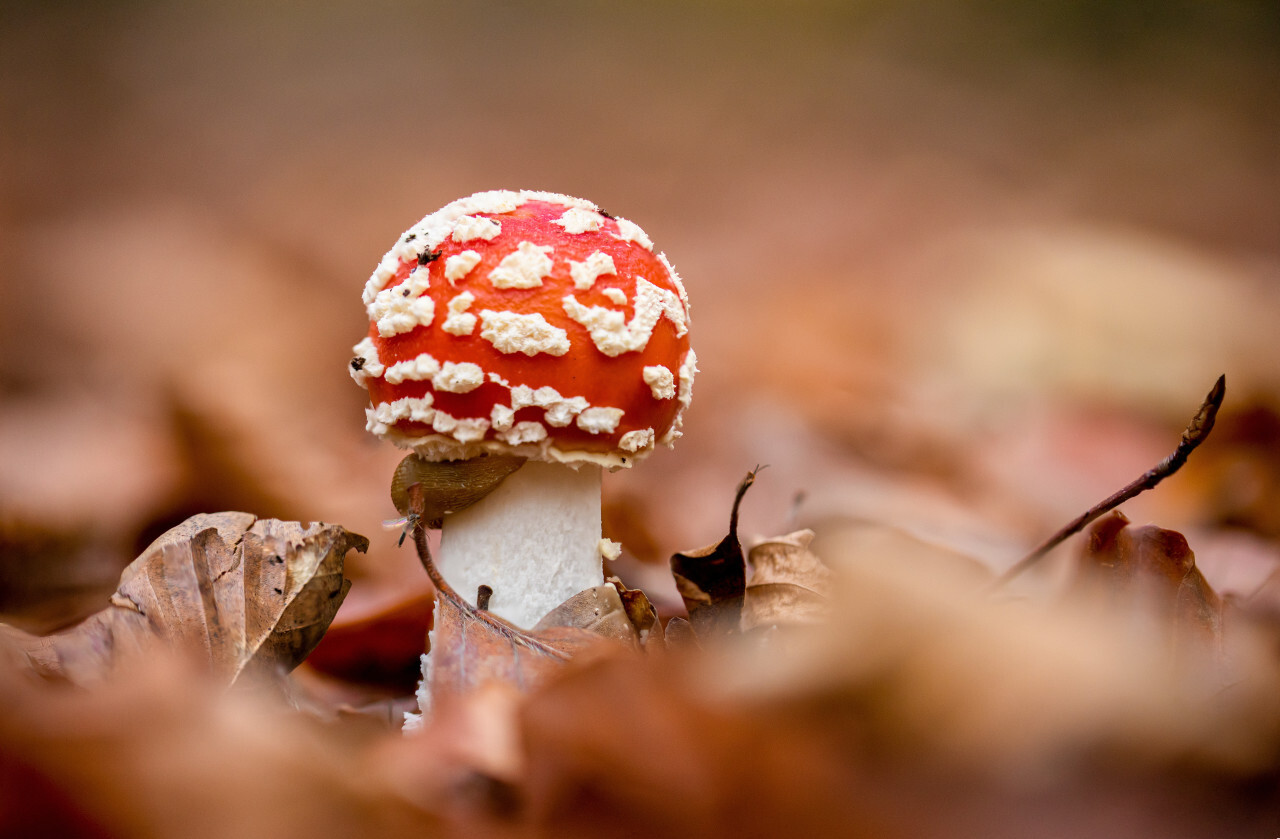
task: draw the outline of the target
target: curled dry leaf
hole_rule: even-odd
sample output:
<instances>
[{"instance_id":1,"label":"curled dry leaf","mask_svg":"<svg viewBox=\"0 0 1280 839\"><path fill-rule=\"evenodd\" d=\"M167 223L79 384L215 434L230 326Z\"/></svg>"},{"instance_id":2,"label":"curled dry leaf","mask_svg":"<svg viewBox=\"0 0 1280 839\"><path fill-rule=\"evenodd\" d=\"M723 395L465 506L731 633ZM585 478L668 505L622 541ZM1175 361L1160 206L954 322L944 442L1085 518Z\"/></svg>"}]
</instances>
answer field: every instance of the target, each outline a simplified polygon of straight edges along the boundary
<instances>
[{"instance_id":1,"label":"curled dry leaf","mask_svg":"<svg viewBox=\"0 0 1280 839\"><path fill-rule=\"evenodd\" d=\"M162 535L126 568L108 607L65 632L42 637L10 632L38 673L87 684L106 678L122 658L149 654L158 643L198 654L220 680L230 684L246 673L292 670L312 650L333 618L351 584L342 575L344 557L350 549L367 550L368 540L335 525L259 520L250 514L232 512L195 516Z\"/></svg>"},{"instance_id":2,"label":"curled dry leaf","mask_svg":"<svg viewBox=\"0 0 1280 839\"><path fill-rule=\"evenodd\" d=\"M1133 527L1122 513L1114 511L1091 526L1073 588L1100 597L1122 609L1137 607L1143 616L1149 615L1170 624L1175 645L1199 641L1217 644L1222 638L1222 601L1196 566L1194 554L1182 533L1153 526Z\"/></svg>"},{"instance_id":3,"label":"curled dry leaf","mask_svg":"<svg viewBox=\"0 0 1280 839\"><path fill-rule=\"evenodd\" d=\"M651 646L660 647L665 643L663 627L656 608L642 590L627 588L617 577L611 577L606 581L616 589L628 619L642 645L647 649Z\"/></svg>"},{"instance_id":4,"label":"curled dry leaf","mask_svg":"<svg viewBox=\"0 0 1280 839\"><path fill-rule=\"evenodd\" d=\"M741 625L744 632L759 628L818 623L826 617L829 607L828 596L832 573L809 548L814 532L806 529L759 542L749 549L748 560L754 573L746 586Z\"/></svg>"},{"instance_id":5,"label":"curled dry leaf","mask_svg":"<svg viewBox=\"0 0 1280 839\"><path fill-rule=\"evenodd\" d=\"M638 639L638 633L631 621L617 588L609 583L581 591L562 603L542 618L533 628L534 632L559 627L570 627L588 630L606 638L634 646Z\"/></svg>"},{"instance_id":6,"label":"curled dry leaf","mask_svg":"<svg viewBox=\"0 0 1280 839\"><path fill-rule=\"evenodd\" d=\"M759 468L748 473L737 489L731 512L728 534L719 543L696 550L672 555L670 563L675 582L687 609L692 627L700 636L735 633L739 628L745 589L745 566L742 549L737 533L739 508L746 491L754 482Z\"/></svg>"}]
</instances>

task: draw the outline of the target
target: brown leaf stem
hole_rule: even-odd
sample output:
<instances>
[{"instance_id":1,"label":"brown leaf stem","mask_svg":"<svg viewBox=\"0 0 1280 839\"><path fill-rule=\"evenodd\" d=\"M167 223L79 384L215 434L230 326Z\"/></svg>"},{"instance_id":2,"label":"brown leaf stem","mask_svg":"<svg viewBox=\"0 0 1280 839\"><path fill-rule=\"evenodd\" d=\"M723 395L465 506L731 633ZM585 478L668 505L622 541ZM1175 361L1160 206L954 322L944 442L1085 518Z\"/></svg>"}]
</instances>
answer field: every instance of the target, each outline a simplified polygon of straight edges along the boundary
<instances>
[{"instance_id":1,"label":"brown leaf stem","mask_svg":"<svg viewBox=\"0 0 1280 839\"><path fill-rule=\"evenodd\" d=\"M1191 452L1205 440L1212 429L1225 395L1225 375L1221 375L1183 433L1175 451L1150 470L1106 499L1100 502L1066 525L1038 547L1009 568L993 582L992 588L998 588L1012 580L1068 538L1081 531L1092 522L1121 504L1154 487L1181 468Z\"/></svg>"},{"instance_id":2,"label":"brown leaf stem","mask_svg":"<svg viewBox=\"0 0 1280 839\"><path fill-rule=\"evenodd\" d=\"M486 610L478 609L460 596L452 586L446 582L435 565L428 546L426 518L422 513L424 502L424 495L421 485L416 483L406 488L413 526L414 543L420 560L439 597L448 601L456 608L470 618L487 626L496 634L512 644L517 644L554 658L567 661L571 656L567 653L530 635Z\"/></svg>"}]
</instances>

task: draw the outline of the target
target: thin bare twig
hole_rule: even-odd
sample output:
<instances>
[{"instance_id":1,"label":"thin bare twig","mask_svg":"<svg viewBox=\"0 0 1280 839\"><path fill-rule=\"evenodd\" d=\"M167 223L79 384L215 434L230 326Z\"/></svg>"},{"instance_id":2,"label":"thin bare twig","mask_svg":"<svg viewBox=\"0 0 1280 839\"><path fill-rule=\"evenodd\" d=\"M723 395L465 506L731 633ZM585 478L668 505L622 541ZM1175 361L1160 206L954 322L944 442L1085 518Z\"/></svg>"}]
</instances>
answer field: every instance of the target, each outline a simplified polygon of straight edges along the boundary
<instances>
[{"instance_id":1,"label":"thin bare twig","mask_svg":"<svg viewBox=\"0 0 1280 839\"><path fill-rule=\"evenodd\" d=\"M1092 522L1121 504L1152 488L1181 468L1191 452L1205 440L1212 429L1225 395L1225 374L1218 379L1184 432L1175 451L1140 477L1070 522L1033 551L1008 569L994 581L992 588L998 588L1016 577L1068 538L1081 531Z\"/></svg>"},{"instance_id":2,"label":"thin bare twig","mask_svg":"<svg viewBox=\"0 0 1280 839\"><path fill-rule=\"evenodd\" d=\"M415 483L408 488L407 493L413 526L414 543L421 563L437 592L437 597L446 600L470 618L488 626L509 642L521 645L558 659L567 660L571 657L566 653L544 642L488 611L478 609L461 597L451 585L441 575L432 558L428 543L425 517L421 513L424 505L423 492L420 484Z\"/></svg>"}]
</instances>

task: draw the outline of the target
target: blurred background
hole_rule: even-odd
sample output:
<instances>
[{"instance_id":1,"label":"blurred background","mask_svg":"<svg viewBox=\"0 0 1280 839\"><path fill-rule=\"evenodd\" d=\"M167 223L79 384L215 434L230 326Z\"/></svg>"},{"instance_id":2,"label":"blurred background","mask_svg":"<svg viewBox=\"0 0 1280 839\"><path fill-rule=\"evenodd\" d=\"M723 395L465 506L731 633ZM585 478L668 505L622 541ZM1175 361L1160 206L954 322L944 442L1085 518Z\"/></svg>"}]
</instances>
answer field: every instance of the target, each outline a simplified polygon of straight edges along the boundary
<instances>
[{"instance_id":1,"label":"blurred background","mask_svg":"<svg viewBox=\"0 0 1280 839\"><path fill-rule=\"evenodd\" d=\"M1275 567L1280 505L1280 8L1269 2L758 0L679 2L8 2L0 12L0 612L45 630L99 607L123 566L158 533L195 512L234 509L274 518L334 521L374 539L368 556L350 559L347 616L375 611L427 587L415 558L395 548L387 486L400 453L364 432L364 398L344 368L367 324L359 296L368 274L401 231L451 199L488 188L543 189L583 196L642 225L687 280L701 371L683 441L633 470L606 477L606 532L625 544L628 569L643 585L671 552L719 540L736 481L755 464L770 464L744 507L744 530L768 533L842 517L887 522L1002 566L1169 452L1219 372L1230 384L1219 428L1183 474L1128 508L1131 517L1185 530L1213 584L1247 591Z\"/></svg>"}]
</instances>

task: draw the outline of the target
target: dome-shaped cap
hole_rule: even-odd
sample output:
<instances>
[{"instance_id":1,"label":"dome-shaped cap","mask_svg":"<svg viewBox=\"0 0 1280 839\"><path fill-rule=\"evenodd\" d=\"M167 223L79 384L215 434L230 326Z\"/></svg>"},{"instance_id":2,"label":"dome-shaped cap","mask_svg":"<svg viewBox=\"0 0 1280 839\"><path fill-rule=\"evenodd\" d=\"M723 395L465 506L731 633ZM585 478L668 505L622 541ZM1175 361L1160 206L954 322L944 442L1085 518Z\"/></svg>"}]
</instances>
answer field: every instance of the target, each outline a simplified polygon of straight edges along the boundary
<instances>
[{"instance_id":1,"label":"dome-shaped cap","mask_svg":"<svg viewBox=\"0 0 1280 839\"><path fill-rule=\"evenodd\" d=\"M690 400L696 359L689 343L689 303L679 276L637 224L605 213L589 201L546 192L491 191L454 201L409 229L383 259L365 286L364 299L370 321L369 335L354 347L351 376L369 391L368 430L432 460L464 459L495 450L540 460L626 466L649 453L656 442L673 443Z\"/></svg>"}]
</instances>

